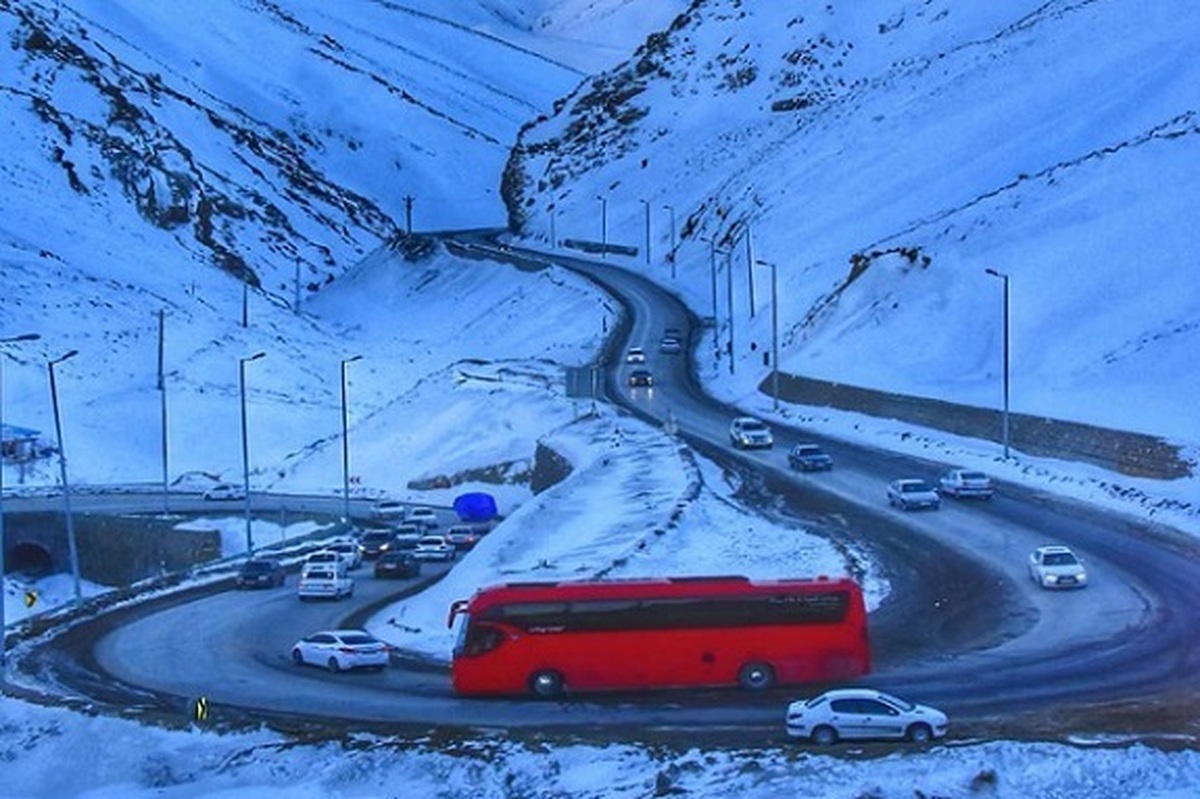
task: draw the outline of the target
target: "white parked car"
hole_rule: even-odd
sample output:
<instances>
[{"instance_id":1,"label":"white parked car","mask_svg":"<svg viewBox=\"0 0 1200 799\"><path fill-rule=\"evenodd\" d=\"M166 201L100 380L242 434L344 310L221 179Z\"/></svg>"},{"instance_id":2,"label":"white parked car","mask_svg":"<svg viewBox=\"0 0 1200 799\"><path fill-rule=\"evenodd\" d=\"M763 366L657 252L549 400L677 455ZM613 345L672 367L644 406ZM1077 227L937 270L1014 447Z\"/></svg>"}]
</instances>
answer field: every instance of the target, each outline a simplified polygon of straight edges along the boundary
<instances>
[{"instance_id":1,"label":"white parked car","mask_svg":"<svg viewBox=\"0 0 1200 799\"><path fill-rule=\"evenodd\" d=\"M203 499L211 501L244 500L246 495L243 486L230 483L221 483L211 487L203 493Z\"/></svg>"},{"instance_id":2,"label":"white parked car","mask_svg":"<svg viewBox=\"0 0 1200 799\"><path fill-rule=\"evenodd\" d=\"M310 599L338 599L353 596L354 582L347 574L344 567L314 565L305 567L298 582L297 595L302 601Z\"/></svg>"},{"instance_id":3,"label":"white parked car","mask_svg":"<svg viewBox=\"0 0 1200 799\"><path fill-rule=\"evenodd\" d=\"M732 420L730 428L730 438L733 446L740 449L761 448L771 448L773 444L773 436L767 425L758 419L751 417L739 417Z\"/></svg>"},{"instance_id":4,"label":"white parked car","mask_svg":"<svg viewBox=\"0 0 1200 799\"><path fill-rule=\"evenodd\" d=\"M789 736L807 739L818 745L830 745L841 739L898 739L924 744L946 735L948 724L947 716L941 711L868 688L834 689L811 699L790 703L786 716L786 729Z\"/></svg>"},{"instance_id":5,"label":"white parked car","mask_svg":"<svg viewBox=\"0 0 1200 799\"><path fill-rule=\"evenodd\" d=\"M406 507L401 501L392 499L382 499L373 503L370 512L371 517L377 519L404 520L406 513Z\"/></svg>"},{"instance_id":6,"label":"white parked car","mask_svg":"<svg viewBox=\"0 0 1200 799\"><path fill-rule=\"evenodd\" d=\"M958 498L972 498L989 499L993 496L994 488L991 478L984 473L977 470L961 469L952 469L939 479L939 493Z\"/></svg>"},{"instance_id":7,"label":"white parked car","mask_svg":"<svg viewBox=\"0 0 1200 799\"><path fill-rule=\"evenodd\" d=\"M410 510L407 518L407 522L428 528L433 528L437 527L439 523L435 512L432 508L426 507L415 507Z\"/></svg>"},{"instance_id":8,"label":"white parked car","mask_svg":"<svg viewBox=\"0 0 1200 799\"><path fill-rule=\"evenodd\" d=\"M888 485L887 494L889 505L905 510L924 508L936 510L940 507L940 496L934 487L925 480L909 478L896 480Z\"/></svg>"},{"instance_id":9,"label":"white parked car","mask_svg":"<svg viewBox=\"0 0 1200 799\"><path fill-rule=\"evenodd\" d=\"M390 662L390 647L361 629L341 629L317 632L302 639L293 646L291 654L293 662L297 665L311 664L321 666L335 672L358 668L384 669Z\"/></svg>"},{"instance_id":10,"label":"white parked car","mask_svg":"<svg viewBox=\"0 0 1200 799\"><path fill-rule=\"evenodd\" d=\"M1029 568L1031 579L1043 588L1079 588L1087 585L1088 577L1084 564L1067 546L1040 546L1030 555Z\"/></svg>"},{"instance_id":11,"label":"white parked car","mask_svg":"<svg viewBox=\"0 0 1200 799\"><path fill-rule=\"evenodd\" d=\"M631 347L626 354L626 363L633 364L641 364L646 362L646 355L643 349L639 347Z\"/></svg>"},{"instance_id":12,"label":"white parked car","mask_svg":"<svg viewBox=\"0 0 1200 799\"><path fill-rule=\"evenodd\" d=\"M456 554L456 547L444 536L436 535L422 537L418 542L413 552L413 556L418 560L429 561L448 561L453 560Z\"/></svg>"},{"instance_id":13,"label":"white parked car","mask_svg":"<svg viewBox=\"0 0 1200 799\"><path fill-rule=\"evenodd\" d=\"M362 564L363 556L362 548L359 543L352 541L336 541L326 545L324 550L334 552L341 556L346 563L349 570L357 569Z\"/></svg>"}]
</instances>

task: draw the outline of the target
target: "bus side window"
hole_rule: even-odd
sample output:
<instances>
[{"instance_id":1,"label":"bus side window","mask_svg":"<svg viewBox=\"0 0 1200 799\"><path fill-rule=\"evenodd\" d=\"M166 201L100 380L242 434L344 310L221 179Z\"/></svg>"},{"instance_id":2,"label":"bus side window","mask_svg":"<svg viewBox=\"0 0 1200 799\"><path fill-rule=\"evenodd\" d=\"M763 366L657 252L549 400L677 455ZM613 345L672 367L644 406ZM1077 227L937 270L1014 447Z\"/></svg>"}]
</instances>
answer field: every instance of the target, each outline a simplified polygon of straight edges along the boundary
<instances>
[{"instance_id":1,"label":"bus side window","mask_svg":"<svg viewBox=\"0 0 1200 799\"><path fill-rule=\"evenodd\" d=\"M476 624L472 626L468 631L463 649L463 655L470 657L484 654L495 649L503 643L506 637L502 631L489 625Z\"/></svg>"}]
</instances>

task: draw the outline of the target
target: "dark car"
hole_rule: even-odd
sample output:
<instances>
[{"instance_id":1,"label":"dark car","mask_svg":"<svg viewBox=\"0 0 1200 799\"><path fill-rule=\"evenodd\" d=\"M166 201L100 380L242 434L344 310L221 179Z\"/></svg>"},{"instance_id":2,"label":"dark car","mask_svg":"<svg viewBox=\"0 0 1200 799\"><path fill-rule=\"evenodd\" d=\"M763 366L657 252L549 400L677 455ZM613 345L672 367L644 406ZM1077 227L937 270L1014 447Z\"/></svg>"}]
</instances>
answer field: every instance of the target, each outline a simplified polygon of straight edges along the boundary
<instances>
[{"instance_id":1,"label":"dark car","mask_svg":"<svg viewBox=\"0 0 1200 799\"><path fill-rule=\"evenodd\" d=\"M383 553L376 561L374 568L374 577L379 578L411 578L420 575L420 564L410 551L391 551Z\"/></svg>"},{"instance_id":2,"label":"dark car","mask_svg":"<svg viewBox=\"0 0 1200 799\"><path fill-rule=\"evenodd\" d=\"M359 540L359 548L364 559L374 559L391 550L397 549L397 539L395 531L390 529L368 529L363 532Z\"/></svg>"},{"instance_id":3,"label":"dark car","mask_svg":"<svg viewBox=\"0 0 1200 799\"><path fill-rule=\"evenodd\" d=\"M793 469L803 471L814 471L831 470L833 466L833 459L816 444L797 444L788 452L788 464Z\"/></svg>"},{"instance_id":4,"label":"dark car","mask_svg":"<svg viewBox=\"0 0 1200 799\"><path fill-rule=\"evenodd\" d=\"M631 387L653 387L653 382L652 373L646 369L635 369L629 373L628 382Z\"/></svg>"},{"instance_id":5,"label":"dark car","mask_svg":"<svg viewBox=\"0 0 1200 799\"><path fill-rule=\"evenodd\" d=\"M237 588L264 588L277 587L283 584L285 579L285 572L281 563L277 560L264 558L257 558L246 561L240 568L236 578Z\"/></svg>"}]
</instances>

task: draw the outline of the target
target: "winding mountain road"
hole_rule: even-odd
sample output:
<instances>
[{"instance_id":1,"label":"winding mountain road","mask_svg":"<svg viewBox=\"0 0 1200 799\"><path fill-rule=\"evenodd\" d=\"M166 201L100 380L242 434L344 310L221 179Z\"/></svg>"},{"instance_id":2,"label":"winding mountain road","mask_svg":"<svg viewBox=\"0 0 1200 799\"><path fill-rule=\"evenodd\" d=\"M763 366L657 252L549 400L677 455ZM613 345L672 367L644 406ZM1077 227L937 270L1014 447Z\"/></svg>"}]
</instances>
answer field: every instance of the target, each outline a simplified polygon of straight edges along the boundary
<instances>
[{"instance_id":1,"label":"winding mountain road","mask_svg":"<svg viewBox=\"0 0 1200 799\"><path fill-rule=\"evenodd\" d=\"M946 465L777 427L774 450L735 453L727 443L731 410L704 396L685 355L658 354L657 339L665 327L678 327L695 346L702 331L678 299L638 275L606 264L491 244L481 237L461 237L452 245L478 258L566 267L586 275L622 302L626 311L613 336L605 359L610 399L656 425L671 419L694 449L744 476L745 498L769 513L821 531L850 553L875 564L892 584L892 592L870 618L876 669L871 682L943 707L951 714L956 731L1054 736L1099 725L1094 731L1111 731L1111 707L1195 707L1200 659L1200 547L1192 538L1014 485L1002 485L996 498L983 502L946 500L939 512L907 513L887 507L885 483L900 476L935 477ZM383 673L334 675L293 666L287 658L292 641L316 628L354 621L413 584L364 579L353 602L300 606L290 587L253 594L208 588L108 613L23 654L21 668L27 674L53 675L48 682L107 701L170 708L198 695L253 718L270 718L331 727L564 729L578 735L634 737L711 734L723 740L780 740L782 706L795 689L752 694L724 690L603 696L560 702L460 699L452 695L444 666L405 663ZM1029 581L1024 563L1033 546L1066 543L1087 560L1093 585L1078 592L1046 592ZM784 453L799 440L820 442L838 464L830 473L800 474L788 470ZM622 353L631 344L645 347L656 379L654 389L627 388ZM1164 724L1136 725L1136 708L1125 717L1125 728L1164 731Z\"/></svg>"}]
</instances>

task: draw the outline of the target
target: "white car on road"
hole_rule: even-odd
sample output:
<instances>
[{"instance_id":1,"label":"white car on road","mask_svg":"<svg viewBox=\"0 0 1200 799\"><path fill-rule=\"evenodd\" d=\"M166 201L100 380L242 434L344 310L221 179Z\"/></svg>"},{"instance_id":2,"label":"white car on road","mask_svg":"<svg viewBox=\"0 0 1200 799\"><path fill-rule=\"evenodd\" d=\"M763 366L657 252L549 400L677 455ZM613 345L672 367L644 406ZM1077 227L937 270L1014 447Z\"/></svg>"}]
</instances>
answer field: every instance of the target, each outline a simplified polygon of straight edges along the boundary
<instances>
[{"instance_id":1,"label":"white car on road","mask_svg":"<svg viewBox=\"0 0 1200 799\"><path fill-rule=\"evenodd\" d=\"M991 478L981 471L966 469L952 469L939 479L939 492L944 495L960 498L972 498L989 499L993 496L994 488Z\"/></svg>"},{"instance_id":2,"label":"white car on road","mask_svg":"<svg viewBox=\"0 0 1200 799\"><path fill-rule=\"evenodd\" d=\"M402 501L391 499L382 499L375 502L371 507L370 514L372 518L379 519L404 520L406 512L406 507Z\"/></svg>"},{"instance_id":3,"label":"white car on road","mask_svg":"<svg viewBox=\"0 0 1200 799\"><path fill-rule=\"evenodd\" d=\"M448 561L453 560L456 554L456 547L444 536L436 535L422 537L417 543L416 547L413 551L413 555L417 560L428 561Z\"/></svg>"},{"instance_id":4,"label":"white car on road","mask_svg":"<svg viewBox=\"0 0 1200 799\"><path fill-rule=\"evenodd\" d=\"M1067 546L1040 546L1030 555L1029 570L1031 579L1043 588L1080 588L1087 585L1088 577L1084 564Z\"/></svg>"},{"instance_id":5,"label":"white car on road","mask_svg":"<svg viewBox=\"0 0 1200 799\"><path fill-rule=\"evenodd\" d=\"M346 563L348 569L351 570L357 569L362 564L363 556L362 549L358 542L351 541L337 541L329 543L325 547L325 551L331 551L341 556Z\"/></svg>"},{"instance_id":6,"label":"white car on road","mask_svg":"<svg viewBox=\"0 0 1200 799\"><path fill-rule=\"evenodd\" d=\"M786 716L786 728L788 736L807 739L818 745L830 745L842 739L898 739L923 744L945 736L949 723L946 714L931 707L916 704L892 695L868 688L834 689L811 699L790 703Z\"/></svg>"},{"instance_id":7,"label":"white car on road","mask_svg":"<svg viewBox=\"0 0 1200 799\"><path fill-rule=\"evenodd\" d=\"M390 647L361 629L339 629L319 632L309 635L294 644L291 654L293 662L297 665L311 664L324 667L334 672L358 668L384 669L390 662Z\"/></svg>"},{"instance_id":8,"label":"white car on road","mask_svg":"<svg viewBox=\"0 0 1200 799\"><path fill-rule=\"evenodd\" d=\"M230 483L221 483L211 487L203 493L203 499L213 501L243 500L246 496L243 486Z\"/></svg>"},{"instance_id":9,"label":"white car on road","mask_svg":"<svg viewBox=\"0 0 1200 799\"><path fill-rule=\"evenodd\" d=\"M354 581L346 573L344 565L340 567L331 565L306 566L300 577L297 589L297 594L300 600L317 599L339 599L352 596L354 591Z\"/></svg>"},{"instance_id":10,"label":"white car on road","mask_svg":"<svg viewBox=\"0 0 1200 799\"><path fill-rule=\"evenodd\" d=\"M407 523L418 525L427 528L435 528L439 524L437 516L434 510L428 507L415 507L410 510L407 519Z\"/></svg>"},{"instance_id":11,"label":"white car on road","mask_svg":"<svg viewBox=\"0 0 1200 799\"><path fill-rule=\"evenodd\" d=\"M729 433L732 445L738 449L769 448L773 447L773 436L768 426L758 419L751 417L738 417L732 420Z\"/></svg>"},{"instance_id":12,"label":"white car on road","mask_svg":"<svg viewBox=\"0 0 1200 799\"><path fill-rule=\"evenodd\" d=\"M887 488L887 498L890 506L906 510L925 508L936 510L940 507L940 496L934 487L924 480L912 478L894 480Z\"/></svg>"}]
</instances>

